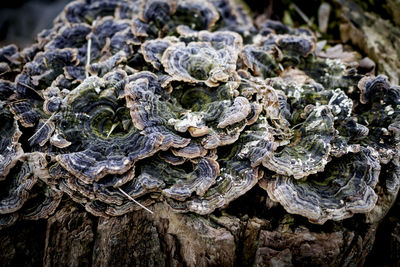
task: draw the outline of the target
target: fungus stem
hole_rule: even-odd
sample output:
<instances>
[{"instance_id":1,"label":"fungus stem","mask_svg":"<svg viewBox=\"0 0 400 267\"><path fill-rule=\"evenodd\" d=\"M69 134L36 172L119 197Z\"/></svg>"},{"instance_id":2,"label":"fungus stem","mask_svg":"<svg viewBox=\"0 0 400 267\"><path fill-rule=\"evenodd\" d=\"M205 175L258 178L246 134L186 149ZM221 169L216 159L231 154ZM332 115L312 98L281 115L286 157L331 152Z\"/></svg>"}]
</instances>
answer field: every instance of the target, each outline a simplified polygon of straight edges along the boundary
<instances>
[{"instance_id":1,"label":"fungus stem","mask_svg":"<svg viewBox=\"0 0 400 267\"><path fill-rule=\"evenodd\" d=\"M109 138L109 137L117 126L119 125L119 122L115 123L112 125L110 130L108 134L107 133L107 138Z\"/></svg>"},{"instance_id":2,"label":"fungus stem","mask_svg":"<svg viewBox=\"0 0 400 267\"><path fill-rule=\"evenodd\" d=\"M28 139L28 141L32 141L30 140L35 137L48 123L48 122L52 120L53 118L57 113L53 113L40 128Z\"/></svg>"},{"instance_id":3,"label":"fungus stem","mask_svg":"<svg viewBox=\"0 0 400 267\"><path fill-rule=\"evenodd\" d=\"M89 77L88 66L89 68L91 57L90 59L91 55L91 47L92 41L90 37L88 41L87 54L86 69L85 74L87 79Z\"/></svg>"},{"instance_id":4,"label":"fungus stem","mask_svg":"<svg viewBox=\"0 0 400 267\"><path fill-rule=\"evenodd\" d=\"M28 85L21 82L16 82L19 84L33 91L34 92L43 99L44 99L42 95L36 90L30 86L28 86Z\"/></svg>"},{"instance_id":5,"label":"fungus stem","mask_svg":"<svg viewBox=\"0 0 400 267\"><path fill-rule=\"evenodd\" d=\"M290 6L290 7L295 9L295 10L300 16L307 24L310 27L312 27L312 22L305 14L296 4L292 3Z\"/></svg>"},{"instance_id":6,"label":"fungus stem","mask_svg":"<svg viewBox=\"0 0 400 267\"><path fill-rule=\"evenodd\" d=\"M138 205L144 209L152 214L154 214L151 210L147 208L133 198L120 188L118 188L121 192L123 194L129 199L134 202L134 203Z\"/></svg>"},{"instance_id":7,"label":"fungus stem","mask_svg":"<svg viewBox=\"0 0 400 267\"><path fill-rule=\"evenodd\" d=\"M303 125L304 123L305 122L300 122L302 123L299 123L295 125L291 128L292 130L299 126Z\"/></svg>"}]
</instances>

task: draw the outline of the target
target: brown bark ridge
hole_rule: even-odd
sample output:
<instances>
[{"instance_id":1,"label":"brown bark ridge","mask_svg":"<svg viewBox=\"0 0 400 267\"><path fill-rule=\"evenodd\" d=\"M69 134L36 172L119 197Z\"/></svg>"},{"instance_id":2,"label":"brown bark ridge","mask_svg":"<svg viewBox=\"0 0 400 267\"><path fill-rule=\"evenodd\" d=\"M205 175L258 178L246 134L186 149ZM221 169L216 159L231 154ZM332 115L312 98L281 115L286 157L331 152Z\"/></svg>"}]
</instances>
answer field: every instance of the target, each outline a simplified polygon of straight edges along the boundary
<instances>
[{"instance_id":1,"label":"brown bark ridge","mask_svg":"<svg viewBox=\"0 0 400 267\"><path fill-rule=\"evenodd\" d=\"M377 63L378 71L384 73L390 77L393 84L398 84L400 76L400 61L398 60L400 56L400 28L398 27L400 18L398 12L400 6L398 1L387 1L388 9L393 17L390 19L384 19L375 13L363 11L358 5L351 1L336 0L341 5L342 9L340 13L344 22L340 26L341 38L343 42L350 42L366 54Z\"/></svg>"},{"instance_id":2,"label":"brown bark ridge","mask_svg":"<svg viewBox=\"0 0 400 267\"><path fill-rule=\"evenodd\" d=\"M0 261L1 266L142 266L330 266L362 266L374 243L377 223L365 223L365 216L360 215L341 222L328 222L323 225L313 225L300 216L287 214L282 207L277 206L267 209L265 204L268 198L264 191L256 187L246 195L233 202L225 211L214 213L208 216L175 213L164 203L155 204L152 214L142 210L118 217L102 218L94 217L75 204L68 202L61 207L46 221L19 222L15 225L0 231L1 246ZM400 246L393 235L391 250L395 250ZM399 233L399 223L394 223L393 233Z\"/></svg>"}]
</instances>

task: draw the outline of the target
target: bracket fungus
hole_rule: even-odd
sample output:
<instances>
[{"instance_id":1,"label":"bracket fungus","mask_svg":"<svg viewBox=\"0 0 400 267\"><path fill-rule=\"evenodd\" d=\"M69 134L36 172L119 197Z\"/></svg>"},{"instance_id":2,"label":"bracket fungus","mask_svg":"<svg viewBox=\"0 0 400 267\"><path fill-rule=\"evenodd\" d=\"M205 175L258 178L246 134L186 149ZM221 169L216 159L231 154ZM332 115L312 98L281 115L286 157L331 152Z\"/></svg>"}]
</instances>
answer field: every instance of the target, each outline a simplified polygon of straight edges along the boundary
<instances>
[{"instance_id":1,"label":"bracket fungus","mask_svg":"<svg viewBox=\"0 0 400 267\"><path fill-rule=\"evenodd\" d=\"M265 180L261 183L266 189L272 200L279 201L289 213L299 214L306 217L312 222L322 224L329 220L342 220L351 216L355 213L367 213L373 209L377 200L377 196L373 190L377 183L379 178L380 168L377 152L370 148L362 148L360 152L356 153L351 153L338 159L332 160L324 173L316 175L310 175L306 181L298 181L286 176L278 176Z\"/></svg>"},{"instance_id":2,"label":"bracket fungus","mask_svg":"<svg viewBox=\"0 0 400 267\"><path fill-rule=\"evenodd\" d=\"M0 130L0 181L5 179L11 168L17 163L19 158L23 155L23 151L21 145L18 141L22 133L19 129L18 125L16 121L11 114L5 107L0 110L0 118L2 122Z\"/></svg>"},{"instance_id":3,"label":"bracket fungus","mask_svg":"<svg viewBox=\"0 0 400 267\"><path fill-rule=\"evenodd\" d=\"M183 43L174 44L170 46L165 50L161 59L161 62L165 70L171 77L166 80L163 84L163 88L173 81L179 81L191 83L195 83L204 82L207 86L212 87L218 86L219 82L227 82L230 76L232 77L236 67L237 52L227 49L221 49L217 50L213 48L211 44L206 42L190 42L187 46Z\"/></svg>"},{"instance_id":4,"label":"bracket fungus","mask_svg":"<svg viewBox=\"0 0 400 267\"><path fill-rule=\"evenodd\" d=\"M322 224L328 220L342 220L356 213L368 213L375 208L379 195L373 190L381 183L388 184L393 193L400 183L398 175L380 176L380 169L399 165L400 125L400 87L390 84L385 76L367 76L357 73L357 63L324 57L315 52L316 38L309 30L290 28L277 21L267 20L254 22L242 8L227 0L78 0L70 3L55 20L53 27L40 33L35 44L20 52L15 45L0 48L0 147L0 227L12 224L19 218L37 219L49 216L65 196L80 204L96 216L119 216L159 201L167 202L176 212L191 212L204 215L226 206L258 184L265 189L272 200L281 204L287 212L304 216L314 223Z\"/></svg>"}]
</instances>

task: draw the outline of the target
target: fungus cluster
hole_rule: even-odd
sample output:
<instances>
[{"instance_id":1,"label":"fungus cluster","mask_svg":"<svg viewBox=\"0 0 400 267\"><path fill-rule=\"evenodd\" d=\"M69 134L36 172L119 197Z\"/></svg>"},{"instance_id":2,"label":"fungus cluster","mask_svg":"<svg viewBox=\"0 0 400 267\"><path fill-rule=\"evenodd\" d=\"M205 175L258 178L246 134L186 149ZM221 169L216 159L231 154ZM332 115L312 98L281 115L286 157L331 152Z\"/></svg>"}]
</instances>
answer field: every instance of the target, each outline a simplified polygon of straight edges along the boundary
<instances>
[{"instance_id":1,"label":"fungus cluster","mask_svg":"<svg viewBox=\"0 0 400 267\"><path fill-rule=\"evenodd\" d=\"M35 44L20 51L13 45L0 49L0 227L10 225L20 217L28 219L46 218L56 209L63 195L84 206L86 210L97 216L118 216L141 208L131 198L146 206L162 200L178 212L192 212L204 215L226 206L258 184L265 189L272 200L280 203L287 212L302 215L314 223L322 224L328 220L342 220L356 213L370 213L379 199L375 189L378 185L388 194L397 194L399 173L400 87L391 85L385 76L363 75L357 68L357 62L324 56L316 51L316 39L310 30L292 29L279 22L268 20L255 23L241 8L226 0L79 0L70 3L56 19L53 28L40 32ZM380 176L380 169L390 164L389 175Z\"/></svg>"}]
</instances>

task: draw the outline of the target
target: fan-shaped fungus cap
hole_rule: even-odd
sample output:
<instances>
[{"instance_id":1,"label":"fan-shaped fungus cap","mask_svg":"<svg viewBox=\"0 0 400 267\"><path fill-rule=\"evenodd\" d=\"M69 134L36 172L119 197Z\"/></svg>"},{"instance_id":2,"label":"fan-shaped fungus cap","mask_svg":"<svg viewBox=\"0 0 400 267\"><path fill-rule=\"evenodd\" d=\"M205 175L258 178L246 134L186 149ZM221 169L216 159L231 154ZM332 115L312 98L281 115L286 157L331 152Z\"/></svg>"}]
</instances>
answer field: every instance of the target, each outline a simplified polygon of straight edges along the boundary
<instances>
[{"instance_id":1,"label":"fan-shaped fungus cap","mask_svg":"<svg viewBox=\"0 0 400 267\"><path fill-rule=\"evenodd\" d=\"M277 176L276 178L264 179L262 185L267 191L272 200L277 201L290 213L299 214L306 217L313 223L323 224L328 220L342 220L350 217L357 213L367 213L373 209L377 200L377 196L373 190L378 180L380 169L377 152L372 149L363 147L360 152L353 154L349 154L331 162L324 173L320 175L313 175L308 177L306 181L299 181L287 176Z\"/></svg>"}]
</instances>

